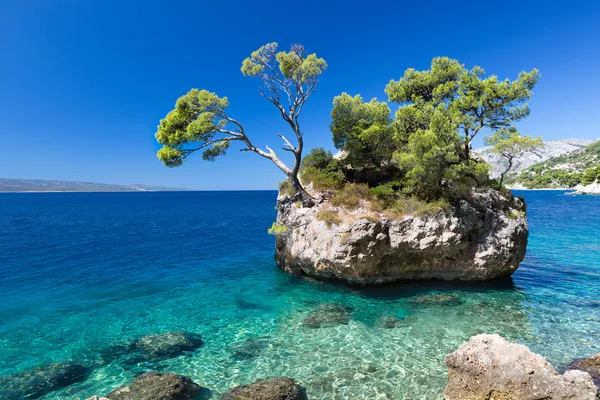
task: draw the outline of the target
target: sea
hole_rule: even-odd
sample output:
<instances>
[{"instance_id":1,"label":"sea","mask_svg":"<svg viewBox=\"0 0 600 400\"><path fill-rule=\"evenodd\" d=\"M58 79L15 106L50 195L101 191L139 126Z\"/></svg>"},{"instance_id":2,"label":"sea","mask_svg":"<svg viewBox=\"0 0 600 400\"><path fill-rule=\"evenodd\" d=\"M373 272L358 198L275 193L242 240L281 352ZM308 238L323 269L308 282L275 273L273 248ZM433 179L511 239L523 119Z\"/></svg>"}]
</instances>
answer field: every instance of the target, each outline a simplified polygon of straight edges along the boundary
<instances>
[{"instance_id":1,"label":"sea","mask_svg":"<svg viewBox=\"0 0 600 400\"><path fill-rule=\"evenodd\" d=\"M295 378L306 390L310 400L440 399L448 376L444 358L472 336L481 333L496 333L530 347L562 371L573 359L600 353L600 196L571 196L562 191L515 191L527 199L530 235L526 258L511 278L497 281L470 283L424 281L365 287L315 281L282 273L274 262L274 238L266 233L276 216L276 191L219 191L211 192L65 193L0 193L0 378L9 383L11 376L51 363L71 361L91 368L87 379L44 394L41 399L85 399L93 395L104 395L146 371L173 372L186 375L205 388L203 398L219 399L229 388L267 377L284 376ZM125 362L119 354L106 358L106 353L146 336L183 331L201 335L204 346L160 361ZM352 319L346 324L314 328L302 322L318 306L334 303L348 307ZM383 327L376 321L391 314L400 321L393 329Z\"/></svg>"}]
</instances>

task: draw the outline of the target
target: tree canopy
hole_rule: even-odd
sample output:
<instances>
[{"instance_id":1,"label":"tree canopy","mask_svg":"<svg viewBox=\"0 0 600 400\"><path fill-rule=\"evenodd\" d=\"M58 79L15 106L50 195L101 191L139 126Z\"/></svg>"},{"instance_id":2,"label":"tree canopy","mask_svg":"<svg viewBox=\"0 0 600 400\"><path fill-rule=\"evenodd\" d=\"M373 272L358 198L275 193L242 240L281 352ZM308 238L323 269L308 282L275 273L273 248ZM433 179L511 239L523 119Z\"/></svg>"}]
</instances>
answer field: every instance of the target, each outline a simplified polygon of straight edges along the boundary
<instances>
[{"instance_id":1,"label":"tree canopy","mask_svg":"<svg viewBox=\"0 0 600 400\"><path fill-rule=\"evenodd\" d=\"M287 122L295 137L295 144L282 134L277 134L284 142L283 150L290 152L294 155L294 164L290 167L285 164L269 146L264 150L253 145L242 124L227 114L228 99L205 90L193 89L177 100L175 107L159 124L155 137L163 146L158 152L157 156L166 166L173 167L181 165L189 155L201 151L203 159L213 161L219 156L225 155L232 142L241 142L243 151L251 151L271 161L286 174L303 204L308 205L313 201L301 185L298 174L302 159L303 145L303 133L300 127L299 118L304 105L316 87L319 77L327 67L326 62L314 54L306 54L303 45L293 45L288 53L284 51L278 52L278 43L269 43L259 48L243 61L241 71L245 76L258 77L263 83L259 93L277 108L281 117Z\"/></svg>"}]
</instances>

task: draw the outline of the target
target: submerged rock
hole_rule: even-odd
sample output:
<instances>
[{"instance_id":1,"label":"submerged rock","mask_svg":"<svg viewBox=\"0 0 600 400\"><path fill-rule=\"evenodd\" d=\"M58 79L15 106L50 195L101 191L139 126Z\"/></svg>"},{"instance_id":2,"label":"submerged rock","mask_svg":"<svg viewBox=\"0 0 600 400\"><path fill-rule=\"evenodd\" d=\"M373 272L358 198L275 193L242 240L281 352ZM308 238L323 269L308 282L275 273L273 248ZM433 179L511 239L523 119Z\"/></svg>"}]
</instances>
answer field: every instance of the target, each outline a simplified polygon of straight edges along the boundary
<instances>
[{"instance_id":1,"label":"submerged rock","mask_svg":"<svg viewBox=\"0 0 600 400\"><path fill-rule=\"evenodd\" d=\"M303 325L311 328L331 327L343 324L348 324L351 318L350 315L351 308L338 304L333 303L331 304L321 304L309 313L309 314L302 322Z\"/></svg>"},{"instance_id":2,"label":"submerged rock","mask_svg":"<svg viewBox=\"0 0 600 400\"><path fill-rule=\"evenodd\" d=\"M145 361L157 362L178 356L187 352L194 351L199 348L204 344L201 337L195 333L183 332L169 332L163 334L146 336L136 341L130 346L130 350L137 355L138 355Z\"/></svg>"},{"instance_id":3,"label":"submerged rock","mask_svg":"<svg viewBox=\"0 0 600 400\"><path fill-rule=\"evenodd\" d=\"M568 369L579 370L586 372L592 377L596 385L600 388L600 353L588 358L575 360L569 365Z\"/></svg>"},{"instance_id":4,"label":"submerged rock","mask_svg":"<svg viewBox=\"0 0 600 400\"><path fill-rule=\"evenodd\" d=\"M187 400L196 398L202 389L202 387L194 382L188 377L179 375L172 373L165 373L149 372L138 376L129 386L122 386L109 393L106 397L110 400Z\"/></svg>"},{"instance_id":5,"label":"submerged rock","mask_svg":"<svg viewBox=\"0 0 600 400\"><path fill-rule=\"evenodd\" d=\"M85 366L70 362L58 362L38 367L31 370L15 374L0 377L0 398L7 400L19 399L26 398L33 399L41 397L48 393L71 385L85 380L91 372L90 368Z\"/></svg>"},{"instance_id":6,"label":"submerged rock","mask_svg":"<svg viewBox=\"0 0 600 400\"><path fill-rule=\"evenodd\" d=\"M392 329L402 325L402 320L397 317L398 316L392 315L385 315L376 320L376 326L378 327L388 329Z\"/></svg>"},{"instance_id":7,"label":"submerged rock","mask_svg":"<svg viewBox=\"0 0 600 400\"><path fill-rule=\"evenodd\" d=\"M447 294L439 293L441 294L436 294L420 295L410 298L408 301L409 304L414 306L425 307L448 306L448 307L460 305L464 303L458 296Z\"/></svg>"},{"instance_id":8,"label":"submerged rock","mask_svg":"<svg viewBox=\"0 0 600 400\"><path fill-rule=\"evenodd\" d=\"M234 387L224 394L221 400L307 400L304 389L296 383L293 379L285 377L278 377L259 380L251 384Z\"/></svg>"},{"instance_id":9,"label":"submerged rock","mask_svg":"<svg viewBox=\"0 0 600 400\"><path fill-rule=\"evenodd\" d=\"M264 336L262 337L255 337L247 339L243 341L232 344L230 348L233 358L237 360L246 360L251 359L257 357L268 347L269 343L268 341L269 337Z\"/></svg>"},{"instance_id":10,"label":"submerged rock","mask_svg":"<svg viewBox=\"0 0 600 400\"><path fill-rule=\"evenodd\" d=\"M444 399L449 400L568 400L596 400L597 391L589 374L581 371L568 371L562 376L541 356L532 352L525 346L509 342L498 335L479 335L473 337L456 351L445 358L448 369L448 383L444 390Z\"/></svg>"},{"instance_id":11,"label":"submerged rock","mask_svg":"<svg viewBox=\"0 0 600 400\"><path fill-rule=\"evenodd\" d=\"M288 227L288 231L276 236L276 259L280 268L288 273L326 279L339 279L350 283L375 284L409 279L482 280L509 276L517 269L525 254L528 235L528 225L523 201L490 189L474 191L468 200L462 200L447 210L428 216L406 216L395 219L374 220L361 217L361 211L338 213L343 222L328 227L316 217L327 203L311 207L297 208L289 198L279 197L277 222Z\"/></svg>"}]
</instances>

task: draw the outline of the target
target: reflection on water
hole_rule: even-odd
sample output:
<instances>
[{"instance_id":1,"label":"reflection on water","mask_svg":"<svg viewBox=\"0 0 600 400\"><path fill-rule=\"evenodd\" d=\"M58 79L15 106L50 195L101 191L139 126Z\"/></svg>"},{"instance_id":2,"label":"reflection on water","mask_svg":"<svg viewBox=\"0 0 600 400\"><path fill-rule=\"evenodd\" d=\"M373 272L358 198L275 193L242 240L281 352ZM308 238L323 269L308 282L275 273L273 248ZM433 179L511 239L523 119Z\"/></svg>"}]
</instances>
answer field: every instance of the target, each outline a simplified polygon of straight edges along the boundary
<instances>
[{"instance_id":1,"label":"reflection on water","mask_svg":"<svg viewBox=\"0 0 600 400\"><path fill-rule=\"evenodd\" d=\"M0 264L0 276L9 278L0 282L0 376L49 362L70 359L95 367L88 379L47 395L43 399L70 399L106 393L146 370L172 371L192 377L196 382L212 390L215 400L229 387L269 376L284 375L298 379L306 388L311 399L439 399L446 379L445 356L475 333L497 333L527 345L560 368L574 358L595 353L600 345L600 321L598 247L600 243L600 199L558 196L554 193L528 192L531 235L526 261L512 279L474 284L424 282L368 287L350 287L287 276L274 268L272 239L263 234L274 217L271 193L244 194L244 207L232 207L239 203L239 193L167 195L150 197L122 196L113 201L87 199L86 207L67 199L70 213L75 209L82 223L62 233L58 219L66 203L44 198L19 202L21 223L11 226L11 215L2 216L4 231L11 230L13 238L22 232L23 214L39 215L38 208L48 209L56 216L27 234L31 245L5 240L6 264ZM128 363L122 352L126 345L146 335L182 330L202 335L204 344L199 350L156 362ZM316 308L329 323L305 323ZM227 218L214 210L233 209ZM572 221L585 213L585 220ZM94 231L94 241L85 235ZM87 248L93 241L95 250Z\"/></svg>"}]
</instances>

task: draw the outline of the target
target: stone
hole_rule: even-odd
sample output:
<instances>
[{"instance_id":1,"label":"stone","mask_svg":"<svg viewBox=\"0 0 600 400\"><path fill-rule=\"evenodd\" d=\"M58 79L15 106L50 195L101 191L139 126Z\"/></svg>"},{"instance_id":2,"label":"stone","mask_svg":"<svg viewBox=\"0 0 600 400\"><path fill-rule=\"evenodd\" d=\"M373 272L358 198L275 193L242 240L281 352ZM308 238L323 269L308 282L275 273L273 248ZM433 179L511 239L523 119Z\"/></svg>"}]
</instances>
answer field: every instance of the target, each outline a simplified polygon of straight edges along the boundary
<instances>
[{"instance_id":1,"label":"stone","mask_svg":"<svg viewBox=\"0 0 600 400\"><path fill-rule=\"evenodd\" d=\"M257 357L267 348L269 344L268 337L262 336L264 337L257 337L249 338L240 342L235 343L230 346L230 349L232 353L232 357L237 360L246 360L251 359Z\"/></svg>"},{"instance_id":2,"label":"stone","mask_svg":"<svg viewBox=\"0 0 600 400\"><path fill-rule=\"evenodd\" d=\"M156 362L161 361L181 355L187 352L195 351L203 345L202 337L194 333L184 332L169 332L163 334L146 336L138 340L131 345L130 351L138 355L145 361Z\"/></svg>"},{"instance_id":3,"label":"stone","mask_svg":"<svg viewBox=\"0 0 600 400\"><path fill-rule=\"evenodd\" d=\"M221 400L306 400L308 399L303 388L296 383L293 379L285 377L273 377L275 378L261 379L251 384L234 387L224 394Z\"/></svg>"},{"instance_id":4,"label":"stone","mask_svg":"<svg viewBox=\"0 0 600 400\"><path fill-rule=\"evenodd\" d=\"M562 376L543 357L530 351L526 346L509 342L498 335L478 335L473 337L456 351L446 356L446 364L448 368L448 383L444 390L444 400L584 400L596 400L597 391L589 374L581 371L568 371Z\"/></svg>"},{"instance_id":5,"label":"stone","mask_svg":"<svg viewBox=\"0 0 600 400\"><path fill-rule=\"evenodd\" d=\"M91 369L85 366L71 362L64 361L46 365L30 370L6 376L0 377L0 398L4 400L22 399L23 398L33 399L41 397L48 393L71 385L85 380L89 376Z\"/></svg>"},{"instance_id":6,"label":"stone","mask_svg":"<svg viewBox=\"0 0 600 400\"><path fill-rule=\"evenodd\" d=\"M129 385L119 387L105 396L110 400L186 400L193 399L200 394L202 387L194 382L188 377L171 373L148 372L139 376Z\"/></svg>"},{"instance_id":7,"label":"stone","mask_svg":"<svg viewBox=\"0 0 600 400\"><path fill-rule=\"evenodd\" d=\"M303 325L311 328L316 328L331 327L343 324L348 324L351 318L349 312L351 308L335 303L329 304L322 304L312 310L306 318L302 322Z\"/></svg>"},{"instance_id":8,"label":"stone","mask_svg":"<svg viewBox=\"0 0 600 400\"><path fill-rule=\"evenodd\" d=\"M384 315L377 319L375 325L378 327L386 329L392 329L402 325L402 320L397 317L398 316L392 315Z\"/></svg>"},{"instance_id":9,"label":"stone","mask_svg":"<svg viewBox=\"0 0 600 400\"><path fill-rule=\"evenodd\" d=\"M574 360L568 367L569 370L580 370L588 373L592 378L597 387L600 388L600 353L588 358Z\"/></svg>"},{"instance_id":10,"label":"stone","mask_svg":"<svg viewBox=\"0 0 600 400\"><path fill-rule=\"evenodd\" d=\"M278 212L277 223L288 227L287 231L276 236L276 260L279 268L291 274L329 280L339 280L354 284L379 284L403 280L433 279L474 281L508 277L517 269L525 254L528 235L528 227L524 203L521 199L490 189L479 189L471 193L468 200L461 200L447 210L426 216L414 216L408 215L394 219L363 218L359 212L337 212L343 222L328 227L317 218L319 211L330 206L326 200L312 207L296 207L291 199L281 196L278 200Z\"/></svg>"},{"instance_id":11,"label":"stone","mask_svg":"<svg viewBox=\"0 0 600 400\"><path fill-rule=\"evenodd\" d=\"M458 296L447 294L439 293L441 294L436 294L420 295L413 297L408 300L408 303L413 306L424 307L450 307L460 305L464 303Z\"/></svg>"}]
</instances>

